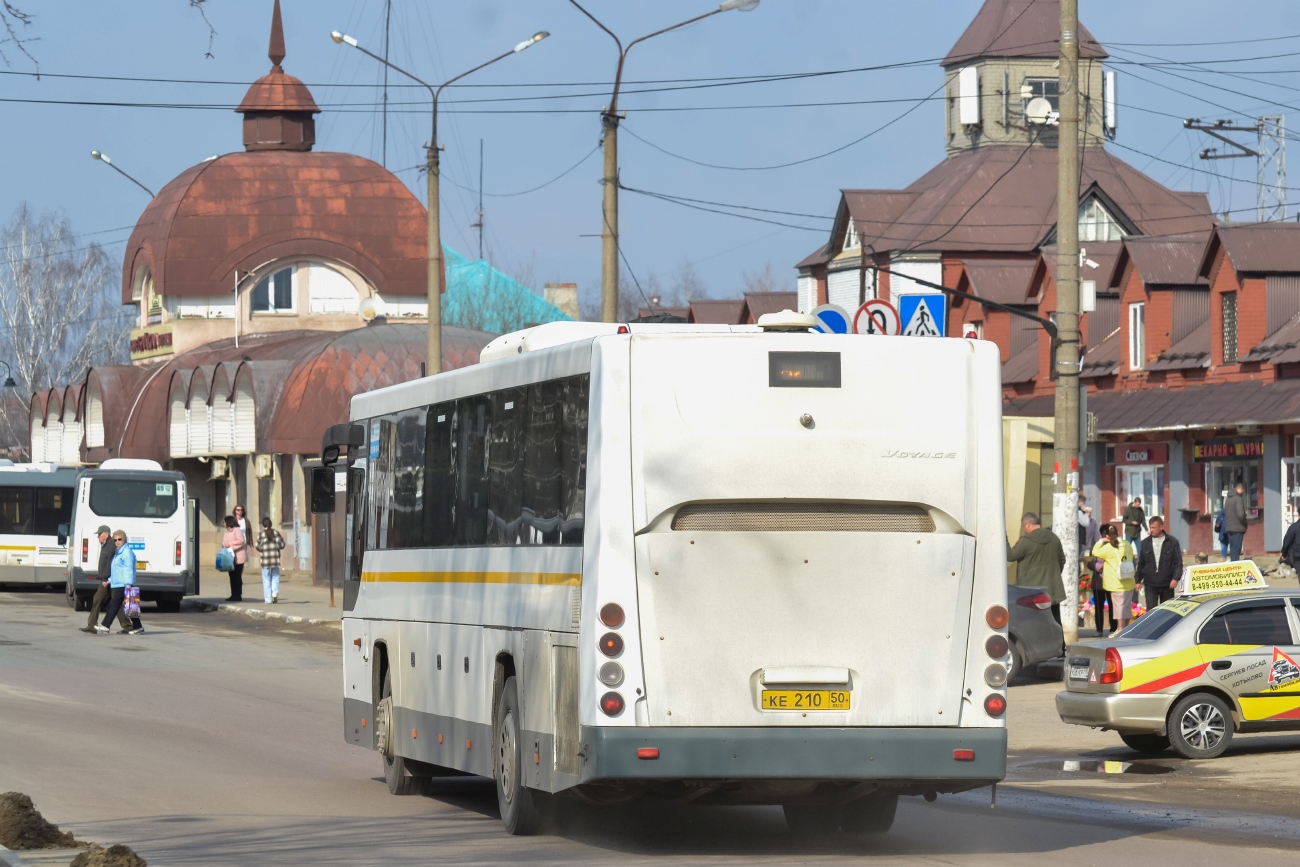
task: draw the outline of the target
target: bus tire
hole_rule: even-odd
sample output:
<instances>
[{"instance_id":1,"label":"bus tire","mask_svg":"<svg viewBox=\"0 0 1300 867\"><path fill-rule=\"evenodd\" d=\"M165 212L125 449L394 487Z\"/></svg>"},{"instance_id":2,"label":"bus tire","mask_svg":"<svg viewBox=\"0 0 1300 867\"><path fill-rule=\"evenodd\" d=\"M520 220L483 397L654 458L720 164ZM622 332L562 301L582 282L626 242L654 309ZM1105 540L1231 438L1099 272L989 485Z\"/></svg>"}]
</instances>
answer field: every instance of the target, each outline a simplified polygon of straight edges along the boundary
<instances>
[{"instance_id":1,"label":"bus tire","mask_svg":"<svg viewBox=\"0 0 1300 867\"><path fill-rule=\"evenodd\" d=\"M834 834L838 831L841 823L842 808L834 805L818 804L784 804L783 811L787 825L791 833L797 836L817 836Z\"/></svg>"},{"instance_id":2,"label":"bus tire","mask_svg":"<svg viewBox=\"0 0 1300 867\"><path fill-rule=\"evenodd\" d=\"M856 835L868 835L883 834L889 831L894 821L898 799L897 794L881 794L877 793L850 801L842 807L841 825L844 833Z\"/></svg>"},{"instance_id":3,"label":"bus tire","mask_svg":"<svg viewBox=\"0 0 1300 867\"><path fill-rule=\"evenodd\" d=\"M423 779L410 774L403 757L392 754L395 737L393 726L393 703L391 689L391 675L386 671L382 688L382 696L375 713L376 734L384 765L384 775L389 792L394 795L403 795L419 794L423 785Z\"/></svg>"},{"instance_id":4,"label":"bus tire","mask_svg":"<svg viewBox=\"0 0 1300 867\"><path fill-rule=\"evenodd\" d=\"M532 835L540 829L542 814L542 793L524 786L522 777L524 766L520 727L521 718L515 677L506 680L494 723L494 778L501 817L507 833L514 835Z\"/></svg>"}]
</instances>

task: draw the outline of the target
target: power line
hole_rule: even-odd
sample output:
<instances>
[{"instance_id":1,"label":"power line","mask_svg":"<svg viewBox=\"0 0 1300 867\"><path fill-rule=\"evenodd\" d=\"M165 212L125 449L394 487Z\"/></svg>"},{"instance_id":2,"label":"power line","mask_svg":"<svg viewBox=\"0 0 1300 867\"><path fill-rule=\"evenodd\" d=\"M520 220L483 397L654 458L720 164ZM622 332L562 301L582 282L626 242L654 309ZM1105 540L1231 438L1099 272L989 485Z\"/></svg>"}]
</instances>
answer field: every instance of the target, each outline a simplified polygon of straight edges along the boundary
<instances>
[{"instance_id":1,"label":"power line","mask_svg":"<svg viewBox=\"0 0 1300 867\"><path fill-rule=\"evenodd\" d=\"M483 192L484 196L503 198L522 196L542 189L557 182L575 170L589 160L600 148L599 143L578 161L555 177L536 186L520 191L508 193L495 193ZM463 185L444 175L445 179L450 183L465 190L478 192L478 188L474 188Z\"/></svg>"}]
</instances>

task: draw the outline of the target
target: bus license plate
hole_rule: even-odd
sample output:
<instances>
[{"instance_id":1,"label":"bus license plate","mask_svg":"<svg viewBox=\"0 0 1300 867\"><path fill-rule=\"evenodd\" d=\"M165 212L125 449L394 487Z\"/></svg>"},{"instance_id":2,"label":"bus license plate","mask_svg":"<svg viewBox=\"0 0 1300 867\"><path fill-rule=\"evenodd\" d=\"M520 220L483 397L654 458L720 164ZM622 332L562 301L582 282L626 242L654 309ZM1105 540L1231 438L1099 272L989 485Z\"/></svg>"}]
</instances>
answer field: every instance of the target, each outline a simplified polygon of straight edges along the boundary
<instances>
[{"instance_id":1,"label":"bus license plate","mask_svg":"<svg viewBox=\"0 0 1300 867\"><path fill-rule=\"evenodd\" d=\"M148 563L144 561L137 561L136 567L138 571L146 571L148 568Z\"/></svg>"},{"instance_id":2,"label":"bus license plate","mask_svg":"<svg viewBox=\"0 0 1300 867\"><path fill-rule=\"evenodd\" d=\"M762 710L817 711L845 711L850 709L850 692L846 690L763 690L762 695Z\"/></svg>"}]
</instances>

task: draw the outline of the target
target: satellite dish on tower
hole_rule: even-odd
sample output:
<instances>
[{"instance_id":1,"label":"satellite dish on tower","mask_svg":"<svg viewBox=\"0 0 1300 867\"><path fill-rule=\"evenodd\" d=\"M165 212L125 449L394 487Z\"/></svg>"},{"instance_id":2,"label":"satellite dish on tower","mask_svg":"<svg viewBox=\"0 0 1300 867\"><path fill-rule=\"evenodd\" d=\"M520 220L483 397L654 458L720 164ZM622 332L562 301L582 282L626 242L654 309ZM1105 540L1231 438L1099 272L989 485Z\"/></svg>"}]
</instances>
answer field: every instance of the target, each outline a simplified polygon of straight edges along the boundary
<instances>
[{"instance_id":1,"label":"satellite dish on tower","mask_svg":"<svg viewBox=\"0 0 1300 867\"><path fill-rule=\"evenodd\" d=\"M1050 101L1042 97L1035 97L1029 101L1025 109L1025 116L1028 122L1033 124L1040 125L1046 124L1053 112Z\"/></svg>"}]
</instances>

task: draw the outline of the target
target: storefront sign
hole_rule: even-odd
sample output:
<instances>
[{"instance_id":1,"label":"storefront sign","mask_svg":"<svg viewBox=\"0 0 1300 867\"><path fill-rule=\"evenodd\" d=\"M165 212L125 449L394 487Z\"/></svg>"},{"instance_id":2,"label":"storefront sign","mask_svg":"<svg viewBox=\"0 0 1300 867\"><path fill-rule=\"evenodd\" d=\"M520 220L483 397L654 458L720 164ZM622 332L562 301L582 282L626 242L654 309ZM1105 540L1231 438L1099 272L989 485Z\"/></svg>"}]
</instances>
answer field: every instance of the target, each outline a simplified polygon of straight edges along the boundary
<instances>
[{"instance_id":1,"label":"storefront sign","mask_svg":"<svg viewBox=\"0 0 1300 867\"><path fill-rule=\"evenodd\" d=\"M1266 585L1258 567L1252 560L1211 564L1198 564L1187 567L1178 586L1178 595L1184 596L1216 592L1249 589L1264 589Z\"/></svg>"},{"instance_id":2,"label":"storefront sign","mask_svg":"<svg viewBox=\"0 0 1300 867\"><path fill-rule=\"evenodd\" d=\"M1164 443L1137 443L1139 444L1115 445L1115 464L1132 465L1153 464L1164 465L1168 459L1168 446Z\"/></svg>"},{"instance_id":3,"label":"storefront sign","mask_svg":"<svg viewBox=\"0 0 1300 867\"><path fill-rule=\"evenodd\" d=\"M172 324L159 325L141 329L132 329L130 343L130 357L133 362L172 354L174 353L173 342Z\"/></svg>"},{"instance_id":4,"label":"storefront sign","mask_svg":"<svg viewBox=\"0 0 1300 867\"><path fill-rule=\"evenodd\" d=\"M1262 437L1253 439L1198 440L1193 443L1193 457L1196 462L1243 460L1253 460L1264 456L1264 446Z\"/></svg>"}]
</instances>

